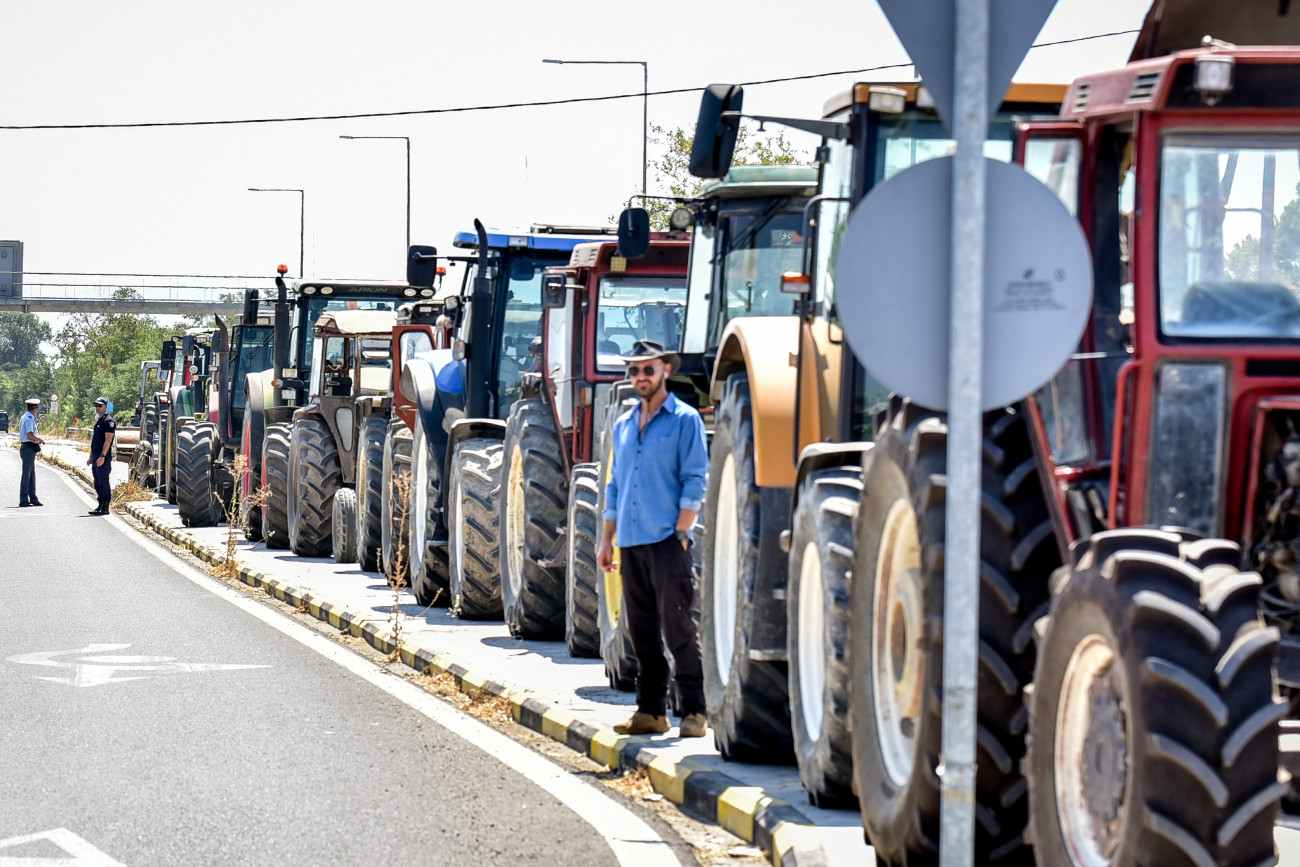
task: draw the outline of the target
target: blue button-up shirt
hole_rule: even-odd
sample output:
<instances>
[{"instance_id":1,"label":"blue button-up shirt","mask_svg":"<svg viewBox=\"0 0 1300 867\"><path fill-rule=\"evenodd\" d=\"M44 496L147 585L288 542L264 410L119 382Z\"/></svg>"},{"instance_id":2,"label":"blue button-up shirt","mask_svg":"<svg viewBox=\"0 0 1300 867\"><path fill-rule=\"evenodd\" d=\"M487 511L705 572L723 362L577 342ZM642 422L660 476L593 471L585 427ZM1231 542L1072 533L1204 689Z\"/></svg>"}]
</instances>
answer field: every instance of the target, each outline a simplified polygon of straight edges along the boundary
<instances>
[{"instance_id":1,"label":"blue button-up shirt","mask_svg":"<svg viewBox=\"0 0 1300 867\"><path fill-rule=\"evenodd\" d=\"M640 423L642 403L622 414L615 422L613 429L612 473L606 488L604 519L617 522L616 543L622 548L659 542L671 536L675 530L680 510L700 511L707 482L708 458L703 421L697 411L670 393L642 431Z\"/></svg>"},{"instance_id":2,"label":"blue button-up shirt","mask_svg":"<svg viewBox=\"0 0 1300 867\"><path fill-rule=\"evenodd\" d=\"M24 443L29 441L28 434L37 432L37 425L35 416L30 412L25 412L20 421L18 434L20 443Z\"/></svg>"}]
</instances>

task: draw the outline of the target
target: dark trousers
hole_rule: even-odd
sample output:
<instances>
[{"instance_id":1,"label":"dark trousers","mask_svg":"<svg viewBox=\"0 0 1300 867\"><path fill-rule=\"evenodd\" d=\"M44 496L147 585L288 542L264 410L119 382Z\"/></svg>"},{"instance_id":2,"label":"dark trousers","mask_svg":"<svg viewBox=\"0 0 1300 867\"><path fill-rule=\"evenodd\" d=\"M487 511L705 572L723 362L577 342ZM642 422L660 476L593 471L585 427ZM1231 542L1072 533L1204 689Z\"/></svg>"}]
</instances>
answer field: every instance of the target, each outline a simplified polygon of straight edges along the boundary
<instances>
[{"instance_id":1,"label":"dark trousers","mask_svg":"<svg viewBox=\"0 0 1300 867\"><path fill-rule=\"evenodd\" d=\"M20 495L20 504L32 503L37 501L35 481L35 465L37 453L34 447L23 445L19 448L21 460Z\"/></svg>"},{"instance_id":2,"label":"dark trousers","mask_svg":"<svg viewBox=\"0 0 1300 867\"><path fill-rule=\"evenodd\" d=\"M111 499L111 491L109 479L111 470L111 458L104 458L102 466L97 465L98 457L92 464L92 473L97 497L101 508L107 508Z\"/></svg>"},{"instance_id":3,"label":"dark trousers","mask_svg":"<svg viewBox=\"0 0 1300 867\"><path fill-rule=\"evenodd\" d=\"M638 711L655 715L666 715L669 669L664 652L665 645L674 658L682 714L704 713L706 709L703 687L700 638L692 614L698 600L698 588L690 555L676 538L670 536L658 543L621 548L621 571L624 597L622 610L639 663L636 685Z\"/></svg>"}]
</instances>

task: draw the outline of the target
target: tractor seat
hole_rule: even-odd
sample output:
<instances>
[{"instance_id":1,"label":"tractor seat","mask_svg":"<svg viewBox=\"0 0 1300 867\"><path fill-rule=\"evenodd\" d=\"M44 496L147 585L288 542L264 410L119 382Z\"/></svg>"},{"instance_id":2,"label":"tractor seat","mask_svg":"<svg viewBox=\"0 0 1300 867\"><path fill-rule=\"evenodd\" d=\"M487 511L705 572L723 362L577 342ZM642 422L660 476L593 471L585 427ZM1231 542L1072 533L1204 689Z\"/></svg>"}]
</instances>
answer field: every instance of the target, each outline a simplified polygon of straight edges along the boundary
<instances>
[{"instance_id":1,"label":"tractor seat","mask_svg":"<svg viewBox=\"0 0 1300 867\"><path fill-rule=\"evenodd\" d=\"M622 352L621 348L615 341L609 340L601 340L597 342L597 353L601 355L608 355L621 356Z\"/></svg>"},{"instance_id":2,"label":"tractor seat","mask_svg":"<svg viewBox=\"0 0 1300 867\"><path fill-rule=\"evenodd\" d=\"M1285 334L1293 333L1295 320L1300 314L1300 302L1289 288L1280 284L1237 281L1197 282L1189 287L1183 301L1181 325L1194 331L1221 323L1236 326L1249 324L1264 330ZM1290 327L1282 320L1290 320Z\"/></svg>"}]
</instances>

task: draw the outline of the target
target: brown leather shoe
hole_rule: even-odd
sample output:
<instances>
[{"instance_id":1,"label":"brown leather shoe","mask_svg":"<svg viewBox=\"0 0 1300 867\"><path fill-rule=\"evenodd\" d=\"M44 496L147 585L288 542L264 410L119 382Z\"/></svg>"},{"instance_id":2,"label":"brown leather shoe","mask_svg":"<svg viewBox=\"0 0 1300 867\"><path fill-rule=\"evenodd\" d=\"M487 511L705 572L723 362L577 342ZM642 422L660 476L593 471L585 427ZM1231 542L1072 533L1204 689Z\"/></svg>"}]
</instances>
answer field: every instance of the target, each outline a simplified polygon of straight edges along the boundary
<instances>
[{"instance_id":1,"label":"brown leather shoe","mask_svg":"<svg viewBox=\"0 0 1300 867\"><path fill-rule=\"evenodd\" d=\"M619 734L632 735L665 733L671 728L670 724L666 716L650 714L636 711L628 721L614 726L614 731Z\"/></svg>"},{"instance_id":2,"label":"brown leather shoe","mask_svg":"<svg viewBox=\"0 0 1300 867\"><path fill-rule=\"evenodd\" d=\"M679 736L685 738L704 737L708 728L706 715L699 713L694 713L684 717L679 728Z\"/></svg>"}]
</instances>

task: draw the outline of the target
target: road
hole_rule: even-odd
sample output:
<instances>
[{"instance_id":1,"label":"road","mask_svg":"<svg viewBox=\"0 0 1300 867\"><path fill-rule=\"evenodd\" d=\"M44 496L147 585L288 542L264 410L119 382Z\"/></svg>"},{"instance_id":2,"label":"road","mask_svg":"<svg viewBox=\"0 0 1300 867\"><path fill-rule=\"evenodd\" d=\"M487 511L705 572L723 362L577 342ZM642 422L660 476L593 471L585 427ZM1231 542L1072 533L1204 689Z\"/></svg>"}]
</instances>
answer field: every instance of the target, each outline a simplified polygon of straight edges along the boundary
<instances>
[{"instance_id":1,"label":"road","mask_svg":"<svg viewBox=\"0 0 1300 867\"><path fill-rule=\"evenodd\" d=\"M70 857L87 864L300 864L384 861L397 864L565 863L582 865L680 863L684 847L659 820L640 813L504 736L263 605L187 567L120 525L120 519L87 517L93 500L47 467L38 466L38 490L45 508L17 509L19 457L6 443L0 452L0 595L6 621L0 643L0 866L11 859Z\"/></svg>"}]
</instances>

